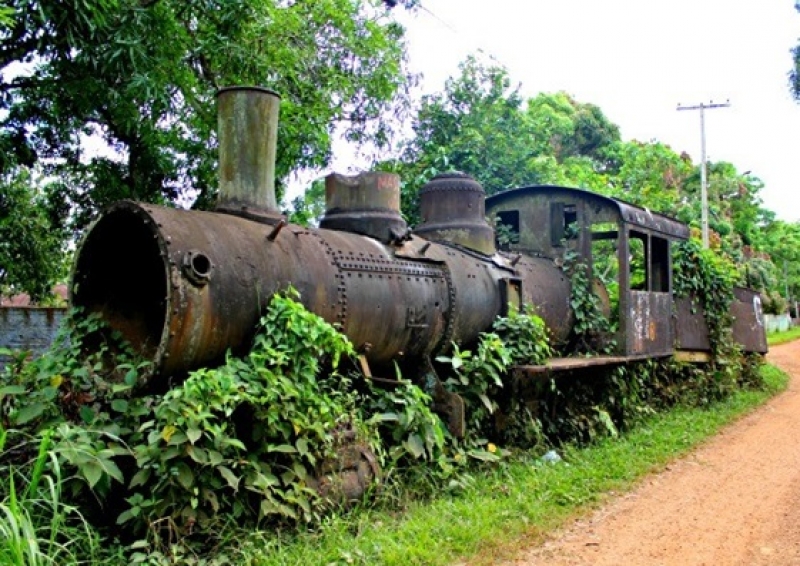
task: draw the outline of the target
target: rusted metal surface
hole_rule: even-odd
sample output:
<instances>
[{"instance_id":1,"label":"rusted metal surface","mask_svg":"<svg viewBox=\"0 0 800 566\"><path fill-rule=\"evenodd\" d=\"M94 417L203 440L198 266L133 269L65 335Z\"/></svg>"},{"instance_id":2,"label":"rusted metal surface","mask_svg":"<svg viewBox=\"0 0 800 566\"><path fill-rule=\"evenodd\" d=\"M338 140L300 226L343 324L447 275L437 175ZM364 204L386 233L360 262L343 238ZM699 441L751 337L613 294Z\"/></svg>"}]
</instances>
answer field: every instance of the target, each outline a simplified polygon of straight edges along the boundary
<instances>
[{"instance_id":1,"label":"rusted metal surface","mask_svg":"<svg viewBox=\"0 0 800 566\"><path fill-rule=\"evenodd\" d=\"M524 302L533 305L537 314L542 318L550 332L550 343L556 346L565 344L574 321L570 303L570 283L564 272L551 261L544 258L525 256L521 256L515 266L522 283L522 293Z\"/></svg>"},{"instance_id":2,"label":"rusted metal surface","mask_svg":"<svg viewBox=\"0 0 800 566\"><path fill-rule=\"evenodd\" d=\"M269 222L277 222L280 217L274 190L274 173L280 97L272 91L256 87L233 87L220 90L217 95L219 151L219 191L216 210Z\"/></svg>"},{"instance_id":3,"label":"rusted metal surface","mask_svg":"<svg viewBox=\"0 0 800 566\"><path fill-rule=\"evenodd\" d=\"M702 309L697 300L689 297L675 298L675 331L676 339L675 346L677 350L700 351L709 351L710 347L708 326Z\"/></svg>"},{"instance_id":4,"label":"rusted metal surface","mask_svg":"<svg viewBox=\"0 0 800 566\"><path fill-rule=\"evenodd\" d=\"M456 244L485 255L493 255L495 251L494 232L485 219L485 193L481 185L470 176L457 172L439 174L420 190L419 196L422 221L414 231L416 235L435 241Z\"/></svg>"},{"instance_id":5,"label":"rusted metal surface","mask_svg":"<svg viewBox=\"0 0 800 566\"><path fill-rule=\"evenodd\" d=\"M448 301L449 307L448 321L441 346L448 345L452 342L467 343L473 341L478 334L490 328L495 318L505 311L500 281L515 273L511 267L504 267L502 262L496 262L465 250L444 245L439 245L414 237L397 250L397 257L422 262L432 262L445 266L449 289ZM413 308L425 310L437 305L427 305L417 304Z\"/></svg>"},{"instance_id":6,"label":"rusted metal surface","mask_svg":"<svg viewBox=\"0 0 800 566\"><path fill-rule=\"evenodd\" d=\"M552 203L563 203L567 205L582 205L584 218L580 221L588 224L613 218L617 218L629 225L673 239L685 239L689 237L688 226L670 217L620 200L579 189L566 187L542 185L520 188L502 192L486 198L486 208L490 217L504 210L515 209L524 204L527 231L521 225L520 232L535 238L529 242L533 251L545 252L559 242L550 242L547 226L551 226L550 207ZM524 248L526 243L521 242Z\"/></svg>"},{"instance_id":7,"label":"rusted metal surface","mask_svg":"<svg viewBox=\"0 0 800 566\"><path fill-rule=\"evenodd\" d=\"M272 226L228 215L162 208L122 201L104 213L80 247L73 279L72 297L74 304L99 313L155 363L158 374L168 375L220 362L228 349L240 354L248 349L263 310L273 294L290 286L296 287L305 306L331 323L336 323L374 365L389 364L392 360L425 356L454 340L467 344L488 328L503 308L499 280L514 272L466 252L413 237L397 249L370 238L332 230L310 230L289 224L271 241Z\"/></svg>"},{"instance_id":8,"label":"rusted metal surface","mask_svg":"<svg viewBox=\"0 0 800 566\"><path fill-rule=\"evenodd\" d=\"M620 365L643 360L650 359L655 356L647 354L642 355L624 356L614 356L600 355L589 357L579 357L553 358L549 360L544 364L538 365L524 365L514 366L511 370L512 376L518 378L532 378L553 373L560 373L583 369L613 365Z\"/></svg>"},{"instance_id":9,"label":"rusted metal surface","mask_svg":"<svg viewBox=\"0 0 800 566\"><path fill-rule=\"evenodd\" d=\"M733 319L733 338L735 342L742 345L746 351L762 353L766 353L768 349L766 338L766 332L760 294L753 290L744 288L734 288L734 301L732 305L731 312Z\"/></svg>"},{"instance_id":10,"label":"rusted metal surface","mask_svg":"<svg viewBox=\"0 0 800 566\"><path fill-rule=\"evenodd\" d=\"M371 172L353 176L335 174L328 175L325 180L326 194L326 212L320 223L321 228L346 231L371 236L383 242L388 242L402 238L408 231L407 225L400 213L400 179L398 175L384 172Z\"/></svg>"},{"instance_id":11,"label":"rusted metal surface","mask_svg":"<svg viewBox=\"0 0 800 566\"><path fill-rule=\"evenodd\" d=\"M616 352L623 355L660 354L671 351L673 345L671 279L669 255L669 242L688 237L688 228L676 220L618 200L578 189L553 186L534 186L503 192L486 199L487 214L506 224L518 238L506 246L509 252L539 257L558 265L568 252L576 253L589 270L592 287L585 290L597 296L607 318L619 311L620 333ZM600 285L595 275L595 264L614 267L619 294L619 305L612 305L604 286ZM573 325L568 310L560 309L555 312L563 321L561 328L568 330ZM639 249L639 278L633 278L632 249ZM568 287L562 282L551 292L567 299ZM547 302L546 296L537 299Z\"/></svg>"},{"instance_id":12,"label":"rusted metal surface","mask_svg":"<svg viewBox=\"0 0 800 566\"><path fill-rule=\"evenodd\" d=\"M439 344L448 327L452 308L450 300L451 291L445 266L438 262L417 262L394 256L392 248L384 246L374 240L345 233L319 230L316 235L330 254L331 265L336 271L328 275L336 282L339 295L339 305L335 320L357 348L366 348L367 357L372 364L385 364L396 358L414 358L428 353Z\"/></svg>"},{"instance_id":13,"label":"rusted metal surface","mask_svg":"<svg viewBox=\"0 0 800 566\"><path fill-rule=\"evenodd\" d=\"M764 353L768 351L760 294L754 290L736 287L734 291L734 299L731 305L732 327L732 335L734 342L742 346L746 352ZM676 341L676 350L707 352L711 350L708 325L704 313L697 300L685 297L676 299L676 314L675 319Z\"/></svg>"},{"instance_id":14,"label":"rusted metal surface","mask_svg":"<svg viewBox=\"0 0 800 566\"><path fill-rule=\"evenodd\" d=\"M671 353L673 349L672 312L672 296L668 293L656 293L636 291L631 291L629 306L625 317L624 336L626 346L625 355L663 355Z\"/></svg>"}]
</instances>

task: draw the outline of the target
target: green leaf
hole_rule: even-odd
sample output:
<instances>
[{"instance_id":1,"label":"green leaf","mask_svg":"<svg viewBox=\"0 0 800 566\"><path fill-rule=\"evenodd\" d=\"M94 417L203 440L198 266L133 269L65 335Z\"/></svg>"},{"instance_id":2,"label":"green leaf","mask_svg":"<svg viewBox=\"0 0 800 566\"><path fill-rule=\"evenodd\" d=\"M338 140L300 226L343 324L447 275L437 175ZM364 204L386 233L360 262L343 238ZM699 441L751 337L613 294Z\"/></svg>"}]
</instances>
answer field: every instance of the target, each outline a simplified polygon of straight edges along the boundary
<instances>
[{"instance_id":1,"label":"green leaf","mask_svg":"<svg viewBox=\"0 0 800 566\"><path fill-rule=\"evenodd\" d=\"M217 466L222 463L223 457L221 453L215 450L209 450L208 453L209 460L209 464L213 466Z\"/></svg>"},{"instance_id":2,"label":"green leaf","mask_svg":"<svg viewBox=\"0 0 800 566\"><path fill-rule=\"evenodd\" d=\"M180 462L176 465L177 477L178 481L183 488L190 491L194 484L195 480L193 472L185 462Z\"/></svg>"},{"instance_id":3,"label":"green leaf","mask_svg":"<svg viewBox=\"0 0 800 566\"><path fill-rule=\"evenodd\" d=\"M51 401L55 400L58 394L58 389L55 387L49 386L45 387L41 390L43 396L46 400Z\"/></svg>"},{"instance_id":4,"label":"green leaf","mask_svg":"<svg viewBox=\"0 0 800 566\"><path fill-rule=\"evenodd\" d=\"M7 386L0 389L0 396L26 394L27 390L24 386L18 385L10 385L12 386Z\"/></svg>"},{"instance_id":5,"label":"green leaf","mask_svg":"<svg viewBox=\"0 0 800 566\"><path fill-rule=\"evenodd\" d=\"M90 407L86 405L82 405L79 412L81 418L85 424L90 425L94 422L96 416L94 410Z\"/></svg>"},{"instance_id":6,"label":"green leaf","mask_svg":"<svg viewBox=\"0 0 800 566\"><path fill-rule=\"evenodd\" d=\"M262 491L267 491L269 488L280 485L280 481L277 477L270 473L266 473L258 472L255 478L252 483L253 487L254 487Z\"/></svg>"},{"instance_id":7,"label":"green leaf","mask_svg":"<svg viewBox=\"0 0 800 566\"><path fill-rule=\"evenodd\" d=\"M172 434L167 443L170 445L178 445L186 443L188 439L187 435L182 431L178 431Z\"/></svg>"},{"instance_id":8,"label":"green leaf","mask_svg":"<svg viewBox=\"0 0 800 566\"><path fill-rule=\"evenodd\" d=\"M122 413L126 412L128 408L128 402L123 399L116 399L111 402L111 407L114 411Z\"/></svg>"},{"instance_id":9,"label":"green leaf","mask_svg":"<svg viewBox=\"0 0 800 566\"><path fill-rule=\"evenodd\" d=\"M78 468L80 472L88 482L90 488L94 488L96 485L102 478L104 472L102 467L97 460L90 460Z\"/></svg>"},{"instance_id":10,"label":"green leaf","mask_svg":"<svg viewBox=\"0 0 800 566\"><path fill-rule=\"evenodd\" d=\"M14 419L15 424L20 425L25 424L40 417L44 412L46 408L45 404L37 402L22 408L15 414Z\"/></svg>"},{"instance_id":11,"label":"green leaf","mask_svg":"<svg viewBox=\"0 0 800 566\"><path fill-rule=\"evenodd\" d=\"M228 484L234 491L238 491L238 488L241 477L236 476L228 467L224 466L218 466L217 469Z\"/></svg>"},{"instance_id":12,"label":"green leaf","mask_svg":"<svg viewBox=\"0 0 800 566\"><path fill-rule=\"evenodd\" d=\"M122 525L134 519L138 513L134 513L133 509L128 509L120 514L117 518L116 523L118 525Z\"/></svg>"},{"instance_id":13,"label":"green leaf","mask_svg":"<svg viewBox=\"0 0 800 566\"><path fill-rule=\"evenodd\" d=\"M135 369L130 369L126 374L124 378L124 383L131 387L135 386L138 378L138 375Z\"/></svg>"},{"instance_id":14,"label":"green leaf","mask_svg":"<svg viewBox=\"0 0 800 566\"><path fill-rule=\"evenodd\" d=\"M496 454L483 450L473 450L468 452L468 456L475 459L483 461L492 462L499 461L500 457Z\"/></svg>"},{"instance_id":15,"label":"green leaf","mask_svg":"<svg viewBox=\"0 0 800 566\"><path fill-rule=\"evenodd\" d=\"M407 450L412 454L414 458L418 459L424 455L424 446L423 442L421 438L417 433L412 433L404 444Z\"/></svg>"},{"instance_id":16,"label":"green leaf","mask_svg":"<svg viewBox=\"0 0 800 566\"><path fill-rule=\"evenodd\" d=\"M135 542L131 544L129 548L133 550L147 548L149 547L151 543L147 540L146 539L142 539L142 540L135 541Z\"/></svg>"},{"instance_id":17,"label":"green leaf","mask_svg":"<svg viewBox=\"0 0 800 566\"><path fill-rule=\"evenodd\" d=\"M146 484L151 474L151 468L141 468L133 477L129 485L131 489L137 486Z\"/></svg>"},{"instance_id":18,"label":"green leaf","mask_svg":"<svg viewBox=\"0 0 800 566\"><path fill-rule=\"evenodd\" d=\"M102 460L102 465L106 474L112 478L120 483L124 483L124 478L122 473L116 463L107 459Z\"/></svg>"},{"instance_id":19,"label":"green leaf","mask_svg":"<svg viewBox=\"0 0 800 566\"><path fill-rule=\"evenodd\" d=\"M194 445L198 440L202 437L203 433L199 428L193 427L189 427L186 431L186 435L190 443Z\"/></svg>"},{"instance_id":20,"label":"green leaf","mask_svg":"<svg viewBox=\"0 0 800 566\"><path fill-rule=\"evenodd\" d=\"M370 422L376 423L385 422L399 422L400 417L397 413L391 412L387 412L383 413L378 413L370 417Z\"/></svg>"},{"instance_id":21,"label":"green leaf","mask_svg":"<svg viewBox=\"0 0 800 566\"><path fill-rule=\"evenodd\" d=\"M280 445L269 445L267 448L267 452L291 453L297 453L297 449L291 445L285 444Z\"/></svg>"},{"instance_id":22,"label":"green leaf","mask_svg":"<svg viewBox=\"0 0 800 566\"><path fill-rule=\"evenodd\" d=\"M187 453L191 459L195 462L202 464L208 464L209 460L207 451L201 448L194 446L187 446Z\"/></svg>"}]
</instances>

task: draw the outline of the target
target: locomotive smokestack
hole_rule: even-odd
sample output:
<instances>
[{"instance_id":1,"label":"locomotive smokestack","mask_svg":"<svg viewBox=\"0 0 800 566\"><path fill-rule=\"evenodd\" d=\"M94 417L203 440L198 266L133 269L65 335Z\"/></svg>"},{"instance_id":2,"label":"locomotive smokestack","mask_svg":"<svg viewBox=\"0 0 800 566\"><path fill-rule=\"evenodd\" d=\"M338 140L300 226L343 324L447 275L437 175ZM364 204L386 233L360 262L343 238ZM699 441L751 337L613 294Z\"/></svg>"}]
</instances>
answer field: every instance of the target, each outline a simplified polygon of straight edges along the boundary
<instances>
[{"instance_id":1,"label":"locomotive smokestack","mask_svg":"<svg viewBox=\"0 0 800 566\"><path fill-rule=\"evenodd\" d=\"M271 222L280 218L274 185L277 132L280 97L273 91L258 87L232 87L221 89L217 94L218 108L219 168L219 190L216 211L224 212Z\"/></svg>"},{"instance_id":2,"label":"locomotive smokestack","mask_svg":"<svg viewBox=\"0 0 800 566\"><path fill-rule=\"evenodd\" d=\"M385 172L367 172L354 176L346 176L334 173L327 176L325 180L327 210L320 223L321 228L353 232L369 236L384 242L388 242L406 235L407 225L400 212L400 177L396 174Z\"/></svg>"}]
</instances>

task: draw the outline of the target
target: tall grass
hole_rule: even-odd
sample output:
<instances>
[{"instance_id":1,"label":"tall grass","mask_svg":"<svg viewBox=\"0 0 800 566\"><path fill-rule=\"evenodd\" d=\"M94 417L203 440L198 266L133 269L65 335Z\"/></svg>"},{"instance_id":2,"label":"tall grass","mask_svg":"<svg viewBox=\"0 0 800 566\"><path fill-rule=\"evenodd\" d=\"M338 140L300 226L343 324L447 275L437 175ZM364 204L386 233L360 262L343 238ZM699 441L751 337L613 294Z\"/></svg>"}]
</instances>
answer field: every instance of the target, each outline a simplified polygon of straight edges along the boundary
<instances>
[{"instance_id":1,"label":"tall grass","mask_svg":"<svg viewBox=\"0 0 800 566\"><path fill-rule=\"evenodd\" d=\"M3 473L0 477L0 563L4 566L27 566L81 564L96 564L100 558L99 538L84 519L77 509L62 502L62 471L56 456L51 450L50 434L45 433L39 441L37 455L32 462L16 466L10 465L0 467ZM6 430L0 428L0 453L3 453L8 434Z\"/></svg>"}]
</instances>

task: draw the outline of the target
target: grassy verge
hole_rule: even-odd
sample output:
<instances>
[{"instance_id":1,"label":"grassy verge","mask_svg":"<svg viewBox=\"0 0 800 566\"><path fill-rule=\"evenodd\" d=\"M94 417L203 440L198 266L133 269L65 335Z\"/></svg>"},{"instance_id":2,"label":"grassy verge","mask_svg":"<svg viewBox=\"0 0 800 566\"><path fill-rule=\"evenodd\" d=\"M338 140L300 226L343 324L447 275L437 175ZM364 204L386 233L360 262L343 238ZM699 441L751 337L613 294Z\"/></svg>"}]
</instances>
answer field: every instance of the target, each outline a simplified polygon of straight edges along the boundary
<instances>
[{"instance_id":1,"label":"grassy verge","mask_svg":"<svg viewBox=\"0 0 800 566\"><path fill-rule=\"evenodd\" d=\"M767 341L769 346L774 346L790 342L800 338L800 327L795 327L786 331L767 334Z\"/></svg>"},{"instance_id":2,"label":"grassy verge","mask_svg":"<svg viewBox=\"0 0 800 566\"><path fill-rule=\"evenodd\" d=\"M651 417L635 430L618 438L611 438L586 448L568 448L561 454L563 461L551 465L523 455L484 474L476 475L468 488L457 494L446 494L426 503L411 503L402 514L372 510L363 510L332 519L316 532L290 536L262 533L242 535L239 542L227 547L225 560L256 565L398 564L448 565L456 563L491 564L500 559L512 557L518 549L537 542L548 532L573 517L589 512L613 492L629 490L643 475L662 469L666 463L686 453L729 423L761 404L769 397L785 388L788 377L772 366L762 368L768 387L767 391L741 391L725 401L707 408L677 409Z\"/></svg>"}]
</instances>

